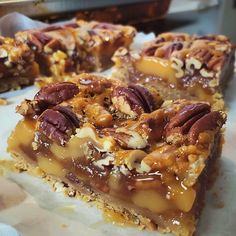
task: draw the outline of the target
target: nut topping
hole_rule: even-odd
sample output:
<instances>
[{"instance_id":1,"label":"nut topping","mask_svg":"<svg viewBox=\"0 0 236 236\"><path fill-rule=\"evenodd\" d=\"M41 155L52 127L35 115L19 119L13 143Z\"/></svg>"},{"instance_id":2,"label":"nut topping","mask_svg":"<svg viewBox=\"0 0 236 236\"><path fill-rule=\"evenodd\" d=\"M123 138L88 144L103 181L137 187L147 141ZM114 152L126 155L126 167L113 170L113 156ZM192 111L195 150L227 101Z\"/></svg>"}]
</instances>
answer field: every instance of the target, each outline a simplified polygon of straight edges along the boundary
<instances>
[{"instance_id":1,"label":"nut topping","mask_svg":"<svg viewBox=\"0 0 236 236\"><path fill-rule=\"evenodd\" d=\"M79 91L78 87L73 83L68 82L64 82L62 83L56 83L43 88L36 94L34 98L35 100L43 102L49 106L52 105L56 105L66 100L70 99L76 95Z\"/></svg>"},{"instance_id":2,"label":"nut topping","mask_svg":"<svg viewBox=\"0 0 236 236\"><path fill-rule=\"evenodd\" d=\"M195 104L187 105L182 109L173 117L170 120L170 121L165 128L167 141L170 142L176 143L180 141L182 135L187 134L194 123L206 114L210 112L210 107L208 104L204 103L197 103Z\"/></svg>"},{"instance_id":3,"label":"nut topping","mask_svg":"<svg viewBox=\"0 0 236 236\"><path fill-rule=\"evenodd\" d=\"M95 104L90 104L86 106L85 111L85 112L87 116L90 120L92 122L97 126L100 127L110 127L112 124L112 115L101 105L97 103L93 103Z\"/></svg>"},{"instance_id":4,"label":"nut topping","mask_svg":"<svg viewBox=\"0 0 236 236\"><path fill-rule=\"evenodd\" d=\"M129 170L133 170L134 169L139 173L141 173L145 171L143 170L142 169L141 162L146 155L148 154L141 150L131 150L133 151L128 151L127 155L124 161L124 163L127 167Z\"/></svg>"},{"instance_id":5,"label":"nut topping","mask_svg":"<svg viewBox=\"0 0 236 236\"><path fill-rule=\"evenodd\" d=\"M173 42L175 43L171 43L166 49L164 54L164 58L169 58L174 51L178 51L182 49L183 47L183 43L181 42Z\"/></svg>"},{"instance_id":6,"label":"nut topping","mask_svg":"<svg viewBox=\"0 0 236 236\"><path fill-rule=\"evenodd\" d=\"M122 148L127 149L142 149L146 147L148 143L147 142L139 133L134 130L130 130L126 128L120 128L116 129L112 128L108 128L106 129L105 129L101 132L105 135L108 135L114 138L114 139Z\"/></svg>"},{"instance_id":7,"label":"nut topping","mask_svg":"<svg viewBox=\"0 0 236 236\"><path fill-rule=\"evenodd\" d=\"M176 78L180 78L184 76L184 69L183 71L184 62L178 58L174 57L171 57L170 59L172 63L171 66L172 68L176 70L176 75L175 73Z\"/></svg>"},{"instance_id":8,"label":"nut topping","mask_svg":"<svg viewBox=\"0 0 236 236\"><path fill-rule=\"evenodd\" d=\"M57 107L58 109L59 110L48 109L42 113L38 119L38 122L37 127L39 131L40 132L46 136L46 137L55 142L59 145L64 146L71 136L71 135L75 133L75 128L79 127L79 123L78 119L74 118L76 117L71 110L70 112L68 108Z\"/></svg>"},{"instance_id":9,"label":"nut topping","mask_svg":"<svg viewBox=\"0 0 236 236\"><path fill-rule=\"evenodd\" d=\"M78 118L74 112L71 112L73 111L69 108L71 107L65 106L60 106L58 105L54 107L53 110L59 111L61 113L73 123L76 128L80 127L80 123Z\"/></svg>"},{"instance_id":10,"label":"nut topping","mask_svg":"<svg viewBox=\"0 0 236 236\"><path fill-rule=\"evenodd\" d=\"M218 128L221 128L226 121L226 117L225 114L218 111L214 111L207 114L202 117L195 122L190 129L188 134L188 138L190 142L190 143L194 144L197 141L199 134L205 131L210 130L214 130Z\"/></svg>"},{"instance_id":11,"label":"nut topping","mask_svg":"<svg viewBox=\"0 0 236 236\"><path fill-rule=\"evenodd\" d=\"M43 102L32 100L33 101L27 99L22 102L21 103L21 104L16 107L16 112L22 115L23 116L27 117L36 118L47 108L46 104Z\"/></svg>"},{"instance_id":12,"label":"nut topping","mask_svg":"<svg viewBox=\"0 0 236 236\"><path fill-rule=\"evenodd\" d=\"M136 84L133 84L128 86L128 88L132 90L132 91L139 99L143 105L144 111L147 113L149 113L153 111L154 109L154 100L152 94L144 87Z\"/></svg>"},{"instance_id":13,"label":"nut topping","mask_svg":"<svg viewBox=\"0 0 236 236\"><path fill-rule=\"evenodd\" d=\"M40 40L38 41L44 45L49 42L52 38L49 36L41 32L36 32L33 34L38 40Z\"/></svg>"},{"instance_id":14,"label":"nut topping","mask_svg":"<svg viewBox=\"0 0 236 236\"><path fill-rule=\"evenodd\" d=\"M112 103L117 110L131 117L131 118L135 118L139 115L144 112L149 112L153 111L154 107L154 100L152 94L145 88L139 85L131 85L127 87L129 88L123 87L116 87L113 91Z\"/></svg>"}]
</instances>

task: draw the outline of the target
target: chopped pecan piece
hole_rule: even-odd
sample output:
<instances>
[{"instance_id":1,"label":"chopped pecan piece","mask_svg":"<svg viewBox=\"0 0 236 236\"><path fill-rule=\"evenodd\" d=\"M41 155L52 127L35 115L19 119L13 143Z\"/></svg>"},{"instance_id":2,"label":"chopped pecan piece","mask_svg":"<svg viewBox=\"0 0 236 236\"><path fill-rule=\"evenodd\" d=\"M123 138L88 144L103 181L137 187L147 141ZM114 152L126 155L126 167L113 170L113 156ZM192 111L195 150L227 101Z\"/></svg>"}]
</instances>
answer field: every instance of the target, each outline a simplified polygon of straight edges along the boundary
<instances>
[{"instance_id":1,"label":"chopped pecan piece","mask_svg":"<svg viewBox=\"0 0 236 236\"><path fill-rule=\"evenodd\" d=\"M134 130L130 130L125 128L120 128L116 129L112 128L108 128L106 129L105 129L101 132L105 135L108 135L114 138L114 139L122 148L127 149L142 149L146 147L148 143L147 142L138 132Z\"/></svg>"},{"instance_id":2,"label":"chopped pecan piece","mask_svg":"<svg viewBox=\"0 0 236 236\"><path fill-rule=\"evenodd\" d=\"M74 113L68 109L70 108L60 107L56 107L53 109L48 109L42 113L38 119L38 122L37 127L38 131L46 136L46 137L55 142L59 145L64 145L68 141L71 136L71 135L75 133L75 129L79 127L79 121Z\"/></svg>"},{"instance_id":3,"label":"chopped pecan piece","mask_svg":"<svg viewBox=\"0 0 236 236\"><path fill-rule=\"evenodd\" d=\"M16 107L16 112L22 115L23 116L27 117L36 118L47 108L46 104L43 102L42 102L35 100L29 100L25 99L21 104Z\"/></svg>"},{"instance_id":4,"label":"chopped pecan piece","mask_svg":"<svg viewBox=\"0 0 236 236\"><path fill-rule=\"evenodd\" d=\"M79 91L78 87L73 83L68 82L64 82L62 83L56 83L43 88L35 95L34 100L35 100L43 102L49 106L52 105L56 105L75 96Z\"/></svg>"}]
</instances>

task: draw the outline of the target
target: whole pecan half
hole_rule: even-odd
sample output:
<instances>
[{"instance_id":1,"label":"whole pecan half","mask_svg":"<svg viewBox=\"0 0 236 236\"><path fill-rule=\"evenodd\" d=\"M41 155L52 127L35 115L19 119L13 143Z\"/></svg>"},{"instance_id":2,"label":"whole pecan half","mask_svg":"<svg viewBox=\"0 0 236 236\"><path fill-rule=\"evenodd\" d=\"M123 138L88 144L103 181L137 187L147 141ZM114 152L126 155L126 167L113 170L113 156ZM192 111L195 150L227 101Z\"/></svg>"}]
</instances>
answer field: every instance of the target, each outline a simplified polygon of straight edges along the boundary
<instances>
[{"instance_id":1,"label":"whole pecan half","mask_svg":"<svg viewBox=\"0 0 236 236\"><path fill-rule=\"evenodd\" d=\"M52 38L49 36L41 32L35 32L31 34L30 34L27 40L27 42L29 46L34 48L34 50L38 50L36 51L41 52L43 48L43 46L49 42Z\"/></svg>"},{"instance_id":2,"label":"whole pecan half","mask_svg":"<svg viewBox=\"0 0 236 236\"><path fill-rule=\"evenodd\" d=\"M148 113L153 111L154 107L155 106L153 97L151 93L145 88L139 85L130 85L127 87L119 87L121 86L116 87L113 91L112 98L112 102L115 108L119 111L129 116L134 118L144 112Z\"/></svg>"},{"instance_id":3,"label":"whole pecan half","mask_svg":"<svg viewBox=\"0 0 236 236\"><path fill-rule=\"evenodd\" d=\"M188 133L188 132L193 124L199 119L206 114L210 112L210 107L208 104L202 103L195 103L197 104L193 104L187 105L182 109L173 117L172 117L167 125L166 124L165 130L167 141L172 142L178 142L179 136L180 135L181 136Z\"/></svg>"},{"instance_id":4,"label":"whole pecan half","mask_svg":"<svg viewBox=\"0 0 236 236\"><path fill-rule=\"evenodd\" d=\"M199 134L207 130L214 130L218 128L221 128L226 121L226 116L222 113L218 111L214 111L205 115L196 121L192 126L189 131L188 135L188 139L193 145L197 141Z\"/></svg>"},{"instance_id":5,"label":"whole pecan half","mask_svg":"<svg viewBox=\"0 0 236 236\"><path fill-rule=\"evenodd\" d=\"M79 127L79 121L75 114L68 108L59 106L52 109L48 109L43 112L38 119L37 128L39 132L43 134L48 138L58 144L63 146L68 141L72 134L74 134L75 130L75 129Z\"/></svg>"},{"instance_id":6,"label":"whole pecan half","mask_svg":"<svg viewBox=\"0 0 236 236\"><path fill-rule=\"evenodd\" d=\"M153 45L148 47L143 50L142 53L143 56L154 56L156 51L157 50L159 46L155 44Z\"/></svg>"},{"instance_id":7,"label":"whole pecan half","mask_svg":"<svg viewBox=\"0 0 236 236\"><path fill-rule=\"evenodd\" d=\"M43 102L49 106L52 105L56 105L75 96L79 91L78 86L77 88L76 84L69 82L64 82L60 83L56 83L43 88L35 95L34 100L40 101Z\"/></svg>"},{"instance_id":8,"label":"whole pecan half","mask_svg":"<svg viewBox=\"0 0 236 236\"><path fill-rule=\"evenodd\" d=\"M39 43L42 43L44 45L49 42L52 38L49 36L41 32L36 32L32 34L41 42Z\"/></svg>"},{"instance_id":9,"label":"whole pecan half","mask_svg":"<svg viewBox=\"0 0 236 236\"><path fill-rule=\"evenodd\" d=\"M174 51L178 51L182 49L183 47L183 43L181 42L174 42L172 43L165 49L164 58L167 58L168 59Z\"/></svg>"},{"instance_id":10,"label":"whole pecan half","mask_svg":"<svg viewBox=\"0 0 236 236\"><path fill-rule=\"evenodd\" d=\"M41 32L49 32L62 29L63 27L60 25L51 25L49 26L42 29L41 28Z\"/></svg>"},{"instance_id":11,"label":"whole pecan half","mask_svg":"<svg viewBox=\"0 0 236 236\"><path fill-rule=\"evenodd\" d=\"M80 126L80 122L78 118L75 113L71 110L71 108L67 106L62 106L58 105L54 107L53 106L53 110L59 111L61 113L68 119L69 119L76 128L79 128Z\"/></svg>"},{"instance_id":12,"label":"whole pecan half","mask_svg":"<svg viewBox=\"0 0 236 236\"><path fill-rule=\"evenodd\" d=\"M96 24L93 28L96 29L108 30L106 29L110 30L117 30L117 26L109 23L105 23L104 22Z\"/></svg>"},{"instance_id":13,"label":"whole pecan half","mask_svg":"<svg viewBox=\"0 0 236 236\"><path fill-rule=\"evenodd\" d=\"M188 141L193 144L197 142L199 134L205 131L209 130L213 130L219 128L221 128L224 123L226 118L223 116L221 112L211 112L209 104L203 103L197 103L195 104L187 105L182 109L173 117L169 121L165 128L166 137L168 142L172 142L174 143L179 141L179 137L187 134Z\"/></svg>"},{"instance_id":14,"label":"whole pecan half","mask_svg":"<svg viewBox=\"0 0 236 236\"><path fill-rule=\"evenodd\" d=\"M149 90L142 86L134 84L132 84L128 86L128 89L131 89L133 93L137 96L143 105L143 107L144 111L148 113L153 111L154 109L154 99L152 95L149 91Z\"/></svg>"}]
</instances>

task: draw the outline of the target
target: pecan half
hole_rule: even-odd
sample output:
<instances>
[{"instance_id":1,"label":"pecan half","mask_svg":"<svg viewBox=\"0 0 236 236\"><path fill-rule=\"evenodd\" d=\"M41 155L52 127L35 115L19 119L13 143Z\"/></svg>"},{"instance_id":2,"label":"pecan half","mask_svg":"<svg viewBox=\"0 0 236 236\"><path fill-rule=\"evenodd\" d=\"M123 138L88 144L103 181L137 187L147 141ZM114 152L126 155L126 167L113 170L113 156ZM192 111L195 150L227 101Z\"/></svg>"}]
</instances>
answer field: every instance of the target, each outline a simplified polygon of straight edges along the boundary
<instances>
[{"instance_id":1,"label":"pecan half","mask_svg":"<svg viewBox=\"0 0 236 236\"><path fill-rule=\"evenodd\" d=\"M44 45L48 43L52 38L49 36L41 32L35 32L31 34L30 34L27 40L29 45L34 49L40 52L41 51L42 51Z\"/></svg>"},{"instance_id":2,"label":"pecan half","mask_svg":"<svg viewBox=\"0 0 236 236\"><path fill-rule=\"evenodd\" d=\"M148 47L143 50L142 53L143 56L154 56L156 51L157 50L159 46L155 44L153 45Z\"/></svg>"},{"instance_id":3,"label":"pecan half","mask_svg":"<svg viewBox=\"0 0 236 236\"><path fill-rule=\"evenodd\" d=\"M132 91L139 99L143 105L144 111L147 113L149 113L153 111L154 109L154 100L152 94L144 87L136 84L132 84L127 87L132 90Z\"/></svg>"},{"instance_id":4,"label":"pecan half","mask_svg":"<svg viewBox=\"0 0 236 236\"><path fill-rule=\"evenodd\" d=\"M168 59L174 51L178 51L182 49L183 47L183 43L181 42L176 42L172 43L165 49L164 58L167 58Z\"/></svg>"},{"instance_id":5,"label":"pecan half","mask_svg":"<svg viewBox=\"0 0 236 236\"><path fill-rule=\"evenodd\" d=\"M56 105L75 96L79 91L78 87L73 83L67 82L63 82L61 83L56 83L43 88L35 95L34 100L40 101L43 102L49 106L52 105Z\"/></svg>"},{"instance_id":6,"label":"pecan half","mask_svg":"<svg viewBox=\"0 0 236 236\"><path fill-rule=\"evenodd\" d=\"M42 29L41 28L41 32L49 32L62 29L63 27L60 25L51 25L49 26Z\"/></svg>"},{"instance_id":7,"label":"pecan half","mask_svg":"<svg viewBox=\"0 0 236 236\"><path fill-rule=\"evenodd\" d=\"M182 109L173 117L171 118L169 122L166 126L165 129L167 141L170 142L176 143L180 141L182 137L182 135L187 134L195 122L205 115L210 112L210 107L208 104L204 103L197 103L195 104L187 105Z\"/></svg>"},{"instance_id":8,"label":"pecan half","mask_svg":"<svg viewBox=\"0 0 236 236\"><path fill-rule=\"evenodd\" d=\"M74 112L72 111L70 107L66 106L58 106L60 105L53 107L53 110L59 111L61 113L68 119L72 122L75 127L78 128L80 127L80 122L78 118Z\"/></svg>"},{"instance_id":9,"label":"pecan half","mask_svg":"<svg viewBox=\"0 0 236 236\"><path fill-rule=\"evenodd\" d=\"M226 121L226 116L222 113L218 111L213 111L215 112L211 112L203 116L194 123L190 129L188 134L188 138L190 142L190 143L195 144L199 136L199 134L205 131L210 130L214 130L222 127L223 125Z\"/></svg>"},{"instance_id":10,"label":"pecan half","mask_svg":"<svg viewBox=\"0 0 236 236\"><path fill-rule=\"evenodd\" d=\"M48 138L58 144L63 146L68 141L72 134L74 134L77 127L79 127L79 122L76 116L68 108L62 107L55 107L55 109L48 109L42 113L38 119L37 128L39 132L43 134Z\"/></svg>"},{"instance_id":11,"label":"pecan half","mask_svg":"<svg viewBox=\"0 0 236 236\"><path fill-rule=\"evenodd\" d=\"M215 62L215 57L212 53L208 48L192 48L190 54L189 52L188 57L186 60L186 70L193 75L195 70L200 70L200 74L204 77L211 77L214 75L212 74L208 74L212 72L210 72L202 70L206 68L211 70L210 65L213 63L211 62ZM216 65L218 62L217 60Z\"/></svg>"},{"instance_id":12,"label":"pecan half","mask_svg":"<svg viewBox=\"0 0 236 236\"><path fill-rule=\"evenodd\" d=\"M95 29L99 29L108 30L106 29L111 30L117 30L117 26L109 23L105 23L104 22L96 24L93 28Z\"/></svg>"},{"instance_id":13,"label":"pecan half","mask_svg":"<svg viewBox=\"0 0 236 236\"><path fill-rule=\"evenodd\" d=\"M137 117L139 115L144 112L149 112L153 111L154 107L155 106L153 97L151 93L145 88L139 85L131 85L127 87L116 87L113 91L112 98L112 102L115 108L119 111L133 118Z\"/></svg>"},{"instance_id":14,"label":"pecan half","mask_svg":"<svg viewBox=\"0 0 236 236\"><path fill-rule=\"evenodd\" d=\"M61 43L60 41L56 39L53 39L47 43L44 48L44 51L47 53L51 53L61 49L62 47Z\"/></svg>"},{"instance_id":15,"label":"pecan half","mask_svg":"<svg viewBox=\"0 0 236 236\"><path fill-rule=\"evenodd\" d=\"M49 36L41 32L36 32L32 34L44 45L49 42L52 38Z\"/></svg>"}]
</instances>

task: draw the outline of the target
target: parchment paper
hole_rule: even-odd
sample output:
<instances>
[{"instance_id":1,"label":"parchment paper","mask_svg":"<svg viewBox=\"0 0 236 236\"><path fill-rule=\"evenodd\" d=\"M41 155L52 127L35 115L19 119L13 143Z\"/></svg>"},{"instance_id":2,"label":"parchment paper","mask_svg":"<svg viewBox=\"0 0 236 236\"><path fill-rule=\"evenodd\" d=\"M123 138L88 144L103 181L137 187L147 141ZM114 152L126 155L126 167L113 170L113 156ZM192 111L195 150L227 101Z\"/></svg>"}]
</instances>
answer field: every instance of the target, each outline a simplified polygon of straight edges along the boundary
<instances>
[{"instance_id":1,"label":"parchment paper","mask_svg":"<svg viewBox=\"0 0 236 236\"><path fill-rule=\"evenodd\" d=\"M116 236L131 236L142 235L144 236L161 235L156 232L144 231L140 231L136 228L127 226L123 227L106 222L103 217L101 212L88 204L76 199L64 197L62 193L56 193L52 191L50 187L38 178L30 176L26 173L18 174L7 172L5 177L0 177L0 222L12 225L25 236L59 236L63 235L78 236L98 236L102 235L107 236L111 235ZM206 236L236 236L236 159L235 155L236 139L236 80L232 79L226 92L226 101L229 108L228 120L226 125L225 140L221 161L220 174L212 189L207 194L206 206L203 211L197 233L197 235ZM32 98L37 89L34 85L17 91L13 91L1 94L0 97L7 98L10 104L5 106L0 106L0 159L10 159L9 155L6 151L6 145L7 139L17 122L21 117L15 113L15 107L25 98ZM0 19L0 32L4 35L12 35L15 30L42 26L39 22L35 22L19 14L14 14ZM153 34L145 35L141 33L136 37L133 47L138 48L141 43L151 40L154 36ZM111 69L102 74L111 75Z\"/></svg>"}]
</instances>

